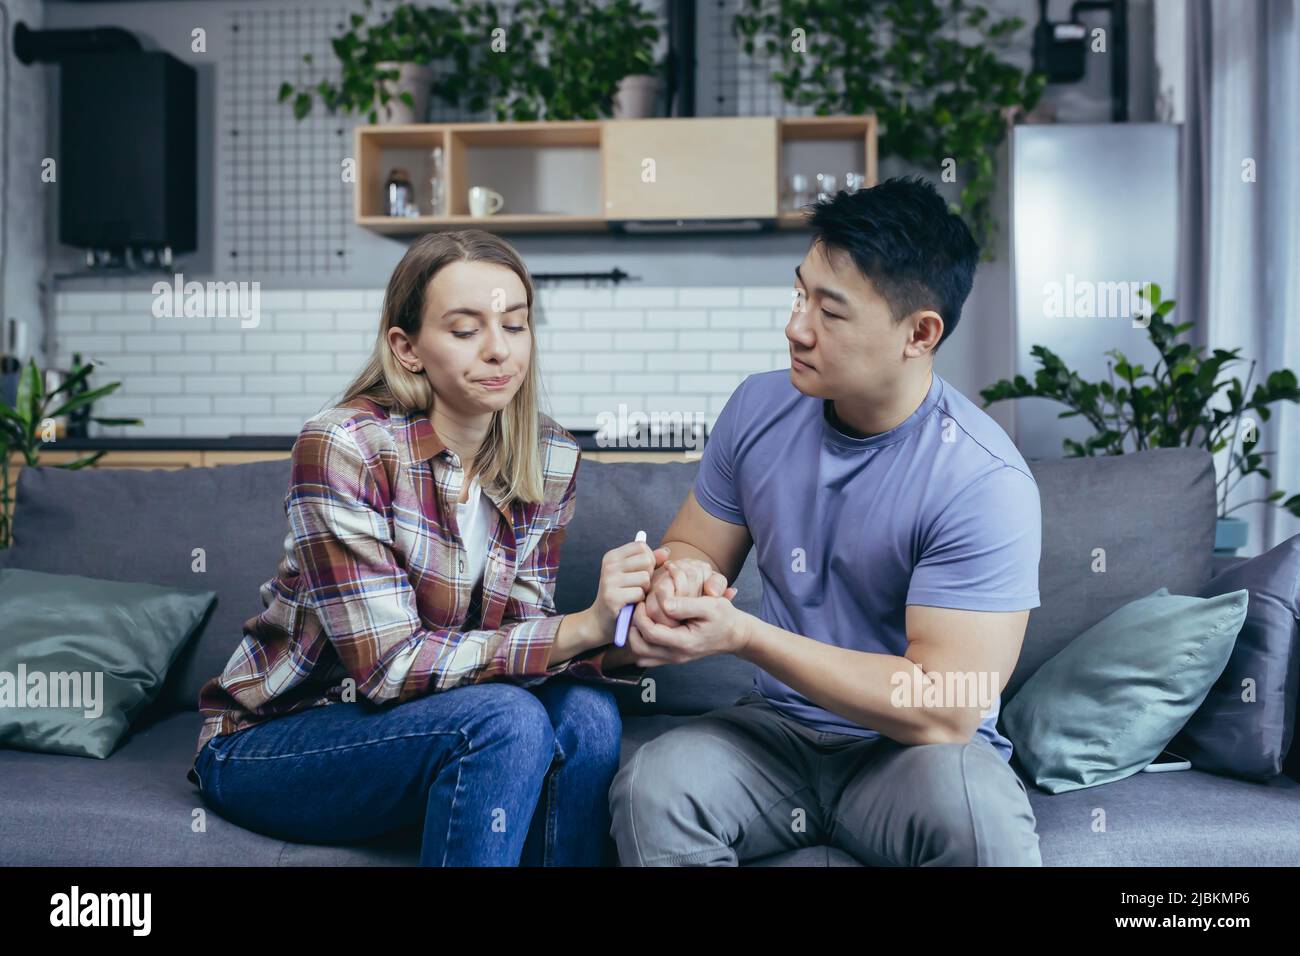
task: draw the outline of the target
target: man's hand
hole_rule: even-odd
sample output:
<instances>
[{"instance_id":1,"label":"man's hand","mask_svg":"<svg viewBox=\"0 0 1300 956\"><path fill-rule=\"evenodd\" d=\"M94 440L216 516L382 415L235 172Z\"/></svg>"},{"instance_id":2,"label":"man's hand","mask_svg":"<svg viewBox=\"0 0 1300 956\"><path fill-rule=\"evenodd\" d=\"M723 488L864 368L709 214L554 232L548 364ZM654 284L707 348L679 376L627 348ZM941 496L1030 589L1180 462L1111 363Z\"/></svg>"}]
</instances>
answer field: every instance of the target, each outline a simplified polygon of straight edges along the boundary
<instances>
[{"instance_id":1,"label":"man's hand","mask_svg":"<svg viewBox=\"0 0 1300 956\"><path fill-rule=\"evenodd\" d=\"M682 598L676 596L665 599L665 610L682 623L666 626L653 621L649 616L646 602L637 605L628 634L628 646L638 667L652 667L670 663L682 663L719 653L737 653L743 649L748 639L746 623L747 615L734 607L727 597L706 596Z\"/></svg>"},{"instance_id":2,"label":"man's hand","mask_svg":"<svg viewBox=\"0 0 1300 956\"><path fill-rule=\"evenodd\" d=\"M724 598L729 601L737 594L735 587L728 587L725 576L717 572L705 561L689 558L669 559L654 572L649 591L643 605L651 621L669 627L678 624L682 619L664 610L663 602L675 597L694 598L704 596Z\"/></svg>"}]
</instances>

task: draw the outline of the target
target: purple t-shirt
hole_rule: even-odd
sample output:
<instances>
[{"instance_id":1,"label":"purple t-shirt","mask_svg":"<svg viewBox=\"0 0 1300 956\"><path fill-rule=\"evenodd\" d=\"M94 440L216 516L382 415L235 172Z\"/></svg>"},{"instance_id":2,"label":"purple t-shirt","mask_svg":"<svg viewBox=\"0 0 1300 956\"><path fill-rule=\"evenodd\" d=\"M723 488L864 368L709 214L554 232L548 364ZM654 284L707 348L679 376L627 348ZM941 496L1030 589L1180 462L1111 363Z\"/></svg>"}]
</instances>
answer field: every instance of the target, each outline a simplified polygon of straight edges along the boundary
<instances>
[{"instance_id":1,"label":"purple t-shirt","mask_svg":"<svg viewBox=\"0 0 1300 956\"><path fill-rule=\"evenodd\" d=\"M881 434L856 438L841 429L829 401L803 394L792 383L788 369L749 375L729 398L706 442L693 492L702 507L719 519L749 527L763 586L761 618L776 627L843 648L902 656L906 652L905 605L910 604L989 611L1025 610L1039 606L1038 572L1041 544L1041 514L1037 484L1011 440L993 419L935 373L925 400L904 422ZM760 668L754 686L778 711L817 730L868 737L879 734L819 706ZM978 729L1008 761L1013 747L996 728L1001 696L997 696ZM985 679L990 696L998 690Z\"/></svg>"}]
</instances>

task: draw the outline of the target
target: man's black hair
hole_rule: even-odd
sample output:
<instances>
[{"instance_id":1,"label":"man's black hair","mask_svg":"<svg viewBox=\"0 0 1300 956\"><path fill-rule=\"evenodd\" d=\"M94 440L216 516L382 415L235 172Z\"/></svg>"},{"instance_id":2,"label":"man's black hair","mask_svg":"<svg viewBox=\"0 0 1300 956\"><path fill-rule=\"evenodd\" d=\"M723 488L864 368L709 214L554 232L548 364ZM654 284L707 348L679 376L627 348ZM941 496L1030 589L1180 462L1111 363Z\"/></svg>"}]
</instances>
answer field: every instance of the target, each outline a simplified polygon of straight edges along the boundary
<instances>
[{"instance_id":1,"label":"man's black hair","mask_svg":"<svg viewBox=\"0 0 1300 956\"><path fill-rule=\"evenodd\" d=\"M962 218L951 211L932 183L918 177L894 177L870 188L850 192L842 190L832 198L814 204L809 221L814 232L814 242L845 251L889 305L895 323L920 309L931 309L942 317L945 327L936 349L951 335L959 323L962 307L971 289L980 249Z\"/></svg>"}]
</instances>

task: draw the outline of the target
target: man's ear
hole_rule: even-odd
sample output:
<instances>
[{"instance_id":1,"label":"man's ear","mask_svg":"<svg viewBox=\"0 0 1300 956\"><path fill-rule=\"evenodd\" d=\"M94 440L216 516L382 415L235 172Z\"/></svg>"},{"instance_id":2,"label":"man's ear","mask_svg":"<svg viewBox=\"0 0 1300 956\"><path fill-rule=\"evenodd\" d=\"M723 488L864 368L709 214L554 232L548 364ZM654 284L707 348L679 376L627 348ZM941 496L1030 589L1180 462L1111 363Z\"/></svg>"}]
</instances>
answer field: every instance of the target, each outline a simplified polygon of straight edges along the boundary
<instances>
[{"instance_id":1,"label":"man's ear","mask_svg":"<svg viewBox=\"0 0 1300 956\"><path fill-rule=\"evenodd\" d=\"M927 308L908 317L906 321L911 327L911 333L904 347L904 354L910 359L916 359L928 352L935 351L939 345L939 339L944 338L944 320L938 313Z\"/></svg>"}]
</instances>

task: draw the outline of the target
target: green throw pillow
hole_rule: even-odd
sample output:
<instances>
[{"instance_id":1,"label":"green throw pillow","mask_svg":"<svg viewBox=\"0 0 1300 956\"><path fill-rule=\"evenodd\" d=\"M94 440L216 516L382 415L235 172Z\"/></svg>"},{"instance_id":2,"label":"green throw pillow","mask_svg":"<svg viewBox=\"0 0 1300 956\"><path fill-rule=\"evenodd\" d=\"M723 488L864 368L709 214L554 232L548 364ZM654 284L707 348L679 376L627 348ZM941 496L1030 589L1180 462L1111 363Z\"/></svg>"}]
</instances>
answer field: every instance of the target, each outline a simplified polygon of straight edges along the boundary
<instances>
[{"instance_id":1,"label":"green throw pillow","mask_svg":"<svg viewBox=\"0 0 1300 956\"><path fill-rule=\"evenodd\" d=\"M1001 722L1019 760L1038 786L1053 794L1090 787L1125 778L1149 765L1196 711L1227 664L1247 612L1249 590L1241 589L1211 598L1176 595L1163 588L1123 606L1084 632L1043 665L1025 682L1004 709Z\"/></svg>"},{"instance_id":2,"label":"green throw pillow","mask_svg":"<svg viewBox=\"0 0 1300 956\"><path fill-rule=\"evenodd\" d=\"M156 696L173 661L197 628L216 596L214 591L187 591L147 584L118 582L8 568L0 570L0 747L103 758L109 755L127 732L131 719Z\"/></svg>"}]
</instances>

